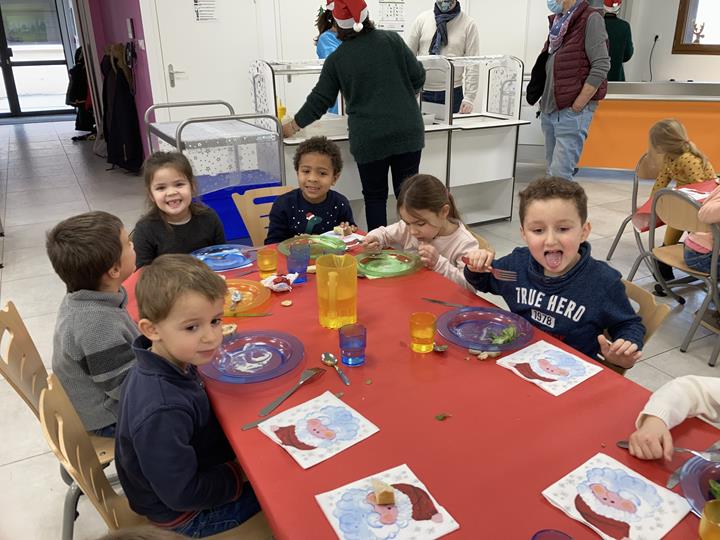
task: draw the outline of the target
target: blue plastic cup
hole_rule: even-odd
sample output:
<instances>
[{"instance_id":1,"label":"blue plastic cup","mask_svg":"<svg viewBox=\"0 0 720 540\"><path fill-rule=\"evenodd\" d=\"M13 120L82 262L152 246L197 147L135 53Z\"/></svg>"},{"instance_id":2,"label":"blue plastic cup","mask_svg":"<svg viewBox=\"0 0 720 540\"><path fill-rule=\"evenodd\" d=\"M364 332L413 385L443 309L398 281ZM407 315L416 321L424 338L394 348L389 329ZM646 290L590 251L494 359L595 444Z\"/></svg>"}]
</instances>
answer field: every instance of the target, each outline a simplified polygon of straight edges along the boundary
<instances>
[{"instance_id":1,"label":"blue plastic cup","mask_svg":"<svg viewBox=\"0 0 720 540\"><path fill-rule=\"evenodd\" d=\"M343 364L351 367L362 366L365 362L366 334L366 328L361 324L351 324L340 327L339 331L339 340L341 356L341 360Z\"/></svg>"},{"instance_id":2,"label":"blue plastic cup","mask_svg":"<svg viewBox=\"0 0 720 540\"><path fill-rule=\"evenodd\" d=\"M307 242L301 241L297 241L290 244L288 248L287 265L288 273L297 273L298 276L294 283L299 284L307 281L307 269L310 259L310 244Z\"/></svg>"}]
</instances>

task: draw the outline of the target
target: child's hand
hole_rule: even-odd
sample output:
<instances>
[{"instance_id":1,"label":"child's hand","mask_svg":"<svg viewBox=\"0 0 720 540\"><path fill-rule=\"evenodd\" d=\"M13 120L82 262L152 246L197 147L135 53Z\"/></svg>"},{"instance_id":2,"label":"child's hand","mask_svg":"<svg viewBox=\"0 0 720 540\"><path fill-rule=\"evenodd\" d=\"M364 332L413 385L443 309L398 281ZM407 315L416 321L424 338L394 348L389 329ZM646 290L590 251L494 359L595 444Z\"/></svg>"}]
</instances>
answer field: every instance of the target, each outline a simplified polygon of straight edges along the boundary
<instances>
[{"instance_id":1,"label":"child's hand","mask_svg":"<svg viewBox=\"0 0 720 540\"><path fill-rule=\"evenodd\" d=\"M467 255L462 258L463 261L470 270L474 272L490 272L492 268L491 264L494 258L494 252L483 249L474 249L467 253Z\"/></svg>"},{"instance_id":2,"label":"child's hand","mask_svg":"<svg viewBox=\"0 0 720 540\"><path fill-rule=\"evenodd\" d=\"M607 362L611 363L624 368L631 368L635 363L642 356L642 352L638 350L638 346L632 342L622 339L618 339L613 342L609 342L604 335L598 335L598 341L600 345L601 353Z\"/></svg>"},{"instance_id":3,"label":"child's hand","mask_svg":"<svg viewBox=\"0 0 720 540\"><path fill-rule=\"evenodd\" d=\"M437 250L434 246L425 243L421 243L418 248L418 252L422 262L424 266L430 269L434 269L437 262L439 258L439 254Z\"/></svg>"},{"instance_id":4,"label":"child's hand","mask_svg":"<svg viewBox=\"0 0 720 540\"><path fill-rule=\"evenodd\" d=\"M629 451L631 455L641 459L659 459L663 457L668 461L672 460L673 448L673 441L669 430L665 422L656 416L648 415L643 418L640 428L629 436Z\"/></svg>"},{"instance_id":5,"label":"child's hand","mask_svg":"<svg viewBox=\"0 0 720 540\"><path fill-rule=\"evenodd\" d=\"M366 250L371 251L375 251L380 250L382 246L381 246L379 241L375 238L366 236L361 243L361 247Z\"/></svg>"}]
</instances>

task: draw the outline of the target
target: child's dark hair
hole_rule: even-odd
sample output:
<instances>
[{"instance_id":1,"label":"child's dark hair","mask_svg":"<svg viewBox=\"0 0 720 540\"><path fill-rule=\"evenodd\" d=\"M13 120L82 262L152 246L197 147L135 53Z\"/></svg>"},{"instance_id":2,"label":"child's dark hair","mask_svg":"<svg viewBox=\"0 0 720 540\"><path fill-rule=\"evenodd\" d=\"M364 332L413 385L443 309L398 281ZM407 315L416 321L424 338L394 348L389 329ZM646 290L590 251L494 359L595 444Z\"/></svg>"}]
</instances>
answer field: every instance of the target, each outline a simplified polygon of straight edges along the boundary
<instances>
[{"instance_id":1,"label":"child's dark hair","mask_svg":"<svg viewBox=\"0 0 720 540\"><path fill-rule=\"evenodd\" d=\"M323 8L320 8L316 20L316 27L318 31L318 36L314 37L314 41L317 45L318 38L325 32L333 28L335 21L331 10L327 10Z\"/></svg>"},{"instance_id":2,"label":"child's dark hair","mask_svg":"<svg viewBox=\"0 0 720 540\"><path fill-rule=\"evenodd\" d=\"M525 217L528 207L533 201L553 199L559 199L572 201L575 205L581 220L582 225L586 222L588 213L587 208L587 196L583 188L577 183L573 181L558 177L543 177L533 181L524 189L519 194L520 201L519 210L520 224L524 224Z\"/></svg>"},{"instance_id":3,"label":"child's dark hair","mask_svg":"<svg viewBox=\"0 0 720 540\"><path fill-rule=\"evenodd\" d=\"M160 322L166 319L175 303L184 292L197 292L212 302L224 297L227 287L224 279L214 272L206 265L191 255L181 254L165 254L158 257L149 265L144 268L136 287L136 296L140 318L145 318L154 323Z\"/></svg>"},{"instance_id":4,"label":"child's dark hair","mask_svg":"<svg viewBox=\"0 0 720 540\"><path fill-rule=\"evenodd\" d=\"M417 174L403 181L397 200L397 209L403 208L408 213L416 217L414 213L419 210L428 210L438 215L445 205L449 206L448 219L458 223L462 221L452 195L444 184L436 177L426 174Z\"/></svg>"},{"instance_id":5,"label":"child's dark hair","mask_svg":"<svg viewBox=\"0 0 720 540\"><path fill-rule=\"evenodd\" d=\"M100 287L102 276L121 260L123 248L120 237L123 226L122 221L114 215L101 211L94 211L71 217L62 221L46 234L46 251L55 271L66 285L68 293L84 289L96 290Z\"/></svg>"},{"instance_id":6,"label":"child's dark hair","mask_svg":"<svg viewBox=\"0 0 720 540\"><path fill-rule=\"evenodd\" d=\"M363 28L358 32L351 28L347 29L342 28L338 27L337 34L338 40L343 41L347 41L355 38L363 34L366 34L376 29L373 22L368 18L362 22Z\"/></svg>"},{"instance_id":7,"label":"child's dark hair","mask_svg":"<svg viewBox=\"0 0 720 540\"><path fill-rule=\"evenodd\" d=\"M323 136L317 136L307 139L299 144L293 158L294 167L296 172L299 170L300 161L303 155L310 153L316 153L328 156L331 160L334 174L339 175L343 167L343 163L339 147L332 141Z\"/></svg>"},{"instance_id":8,"label":"child's dark hair","mask_svg":"<svg viewBox=\"0 0 720 540\"><path fill-rule=\"evenodd\" d=\"M152 197L151 188L153 179L158 170L166 167L174 169L188 179L190 185L193 198L197 197L198 193L197 182L193 172L191 164L185 155L179 152L166 152L158 151L149 156L145 161L143 165L143 172L145 185L148 196L148 211L145 216L150 216L159 217L165 220L163 213L159 210ZM205 213L209 210L204 204L194 201L190 205L190 210L192 215Z\"/></svg>"}]
</instances>

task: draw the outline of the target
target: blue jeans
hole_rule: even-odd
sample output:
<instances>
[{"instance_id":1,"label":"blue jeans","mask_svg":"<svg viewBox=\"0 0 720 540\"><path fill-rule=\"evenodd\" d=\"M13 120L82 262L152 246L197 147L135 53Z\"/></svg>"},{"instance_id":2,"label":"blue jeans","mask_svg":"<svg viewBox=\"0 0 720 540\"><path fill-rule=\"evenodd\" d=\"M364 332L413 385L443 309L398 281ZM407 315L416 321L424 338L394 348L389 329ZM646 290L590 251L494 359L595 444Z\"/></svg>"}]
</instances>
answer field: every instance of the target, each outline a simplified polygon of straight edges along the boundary
<instances>
[{"instance_id":1,"label":"blue jeans","mask_svg":"<svg viewBox=\"0 0 720 540\"><path fill-rule=\"evenodd\" d=\"M112 424L93 431L91 433L96 436L113 438L115 437L116 429L116 424Z\"/></svg>"},{"instance_id":2,"label":"blue jeans","mask_svg":"<svg viewBox=\"0 0 720 540\"><path fill-rule=\"evenodd\" d=\"M547 165L546 171L549 176L555 176L572 180L574 170L582 152L584 143L587 136L590 123L597 105L592 101L579 113L574 112L571 108L567 108L547 114L541 113L541 125L545 140L546 161Z\"/></svg>"},{"instance_id":3,"label":"blue jeans","mask_svg":"<svg viewBox=\"0 0 720 540\"><path fill-rule=\"evenodd\" d=\"M239 498L235 501L202 511L191 520L173 529L177 533L193 538L200 538L215 535L238 526L260 511L260 507L250 483L246 482Z\"/></svg>"},{"instance_id":4,"label":"blue jeans","mask_svg":"<svg viewBox=\"0 0 720 540\"><path fill-rule=\"evenodd\" d=\"M700 253L684 245L684 260L686 265L691 268L706 273L710 273L710 267L712 255L712 252L704 253ZM720 260L717 267L720 274Z\"/></svg>"},{"instance_id":5,"label":"blue jeans","mask_svg":"<svg viewBox=\"0 0 720 540\"><path fill-rule=\"evenodd\" d=\"M444 104L445 102L445 91L422 91L422 100L426 102ZM458 113L464 96L462 86L454 88L453 92L452 113Z\"/></svg>"}]
</instances>

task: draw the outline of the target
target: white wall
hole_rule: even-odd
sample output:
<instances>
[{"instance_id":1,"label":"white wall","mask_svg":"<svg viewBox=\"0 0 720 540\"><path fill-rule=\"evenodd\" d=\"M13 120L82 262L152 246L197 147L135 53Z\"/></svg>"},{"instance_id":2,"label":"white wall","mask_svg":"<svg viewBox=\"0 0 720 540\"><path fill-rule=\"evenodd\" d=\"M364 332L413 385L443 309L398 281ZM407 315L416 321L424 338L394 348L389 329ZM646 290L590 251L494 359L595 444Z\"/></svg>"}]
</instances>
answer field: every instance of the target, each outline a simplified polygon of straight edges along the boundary
<instances>
[{"instance_id":1,"label":"white wall","mask_svg":"<svg viewBox=\"0 0 720 540\"><path fill-rule=\"evenodd\" d=\"M654 36L659 35L653 56L653 81L666 81L672 78L679 81L691 80L720 82L720 55L680 55L671 53L679 4L679 0L635 0L629 17L632 27L635 52L633 58L625 65L626 79L632 81L650 81L649 56Z\"/></svg>"}]
</instances>

